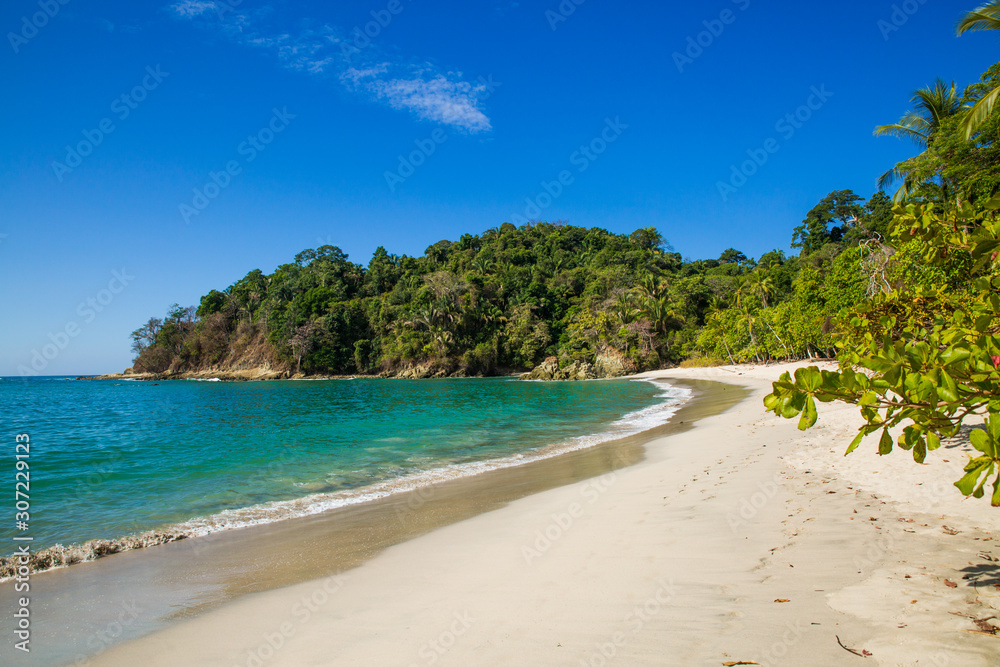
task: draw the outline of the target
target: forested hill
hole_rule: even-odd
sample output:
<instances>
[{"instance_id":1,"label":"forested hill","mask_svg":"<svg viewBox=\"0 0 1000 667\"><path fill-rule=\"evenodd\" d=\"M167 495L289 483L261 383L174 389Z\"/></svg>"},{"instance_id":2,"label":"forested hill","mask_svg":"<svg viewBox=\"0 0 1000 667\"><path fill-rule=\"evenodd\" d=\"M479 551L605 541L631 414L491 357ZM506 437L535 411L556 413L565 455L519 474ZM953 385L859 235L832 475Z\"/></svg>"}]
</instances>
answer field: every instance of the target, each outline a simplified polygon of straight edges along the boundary
<instances>
[{"instance_id":1,"label":"forested hill","mask_svg":"<svg viewBox=\"0 0 1000 667\"><path fill-rule=\"evenodd\" d=\"M164 319L154 318L133 333L134 372L225 370L266 367L294 374L485 375L532 369L550 357L580 376L606 376L666 366L694 358L708 363L826 355L832 352L837 329L835 314L864 296L872 275L864 273L865 253L883 252L879 240L892 215L890 201L880 192L867 203L849 191L833 192L808 213L792 239L801 256L789 257L777 249L754 261L733 248L712 260L683 260L652 227L626 235L562 224L538 223L519 227L509 224L428 247L422 257L396 256L379 247L367 266L352 263L340 249L329 245L302 252L269 275L256 269L223 290L211 290L196 307L172 306Z\"/></svg>"}]
</instances>

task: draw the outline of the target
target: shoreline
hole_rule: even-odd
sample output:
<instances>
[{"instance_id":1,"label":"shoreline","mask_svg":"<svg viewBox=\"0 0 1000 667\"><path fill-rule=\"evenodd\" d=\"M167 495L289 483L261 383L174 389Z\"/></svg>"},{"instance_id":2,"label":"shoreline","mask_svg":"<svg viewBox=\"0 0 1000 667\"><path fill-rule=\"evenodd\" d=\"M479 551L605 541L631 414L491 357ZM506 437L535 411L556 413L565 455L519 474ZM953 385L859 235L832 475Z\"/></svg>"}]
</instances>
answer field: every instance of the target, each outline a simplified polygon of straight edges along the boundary
<instances>
[{"instance_id":1,"label":"shoreline","mask_svg":"<svg viewBox=\"0 0 1000 667\"><path fill-rule=\"evenodd\" d=\"M732 372L706 368L651 374L661 378L736 382L751 387L750 396L726 412L700 420L693 428L648 442L642 462L619 470L600 487L582 481L546 490L395 545L338 578L321 578L248 596L97 656L95 665L158 664L326 664L334 654L339 664L522 664L526 653L536 664L709 664L753 660L763 664L840 664L848 659L844 648L868 652L877 664L991 665L1000 653L1000 638L976 633L975 622L1000 607L1000 556L995 509L966 503L950 485L952 468L964 464L963 445L955 442L921 467L901 455L877 459L870 442L846 459L841 455L860 419L852 406L822 405L818 429L802 435L791 422L766 414L759 402L782 368L739 368Z\"/></svg>"},{"instance_id":2,"label":"shoreline","mask_svg":"<svg viewBox=\"0 0 1000 667\"><path fill-rule=\"evenodd\" d=\"M229 602L247 594L295 584L318 576L350 569L391 546L446 525L481 514L538 491L599 476L642 460L644 442L654 435L683 430L719 400L734 403L738 393L716 384L678 382L671 385L696 387L700 396L682 403L667 423L627 437L547 455L520 465L500 468L419 487L357 505L349 505L317 514L183 540L47 571L32 582L36 600L58 599L60 605L118 610L122 596L132 600L147 600L143 616L106 641L99 642L100 648L167 627L177 620ZM89 619L61 619L79 639L93 638L94 629L117 621L100 613ZM275 559L288 558L291 552L296 563L275 572ZM61 655L58 660L78 659L93 651L83 650L83 654ZM116 598L102 591L114 586ZM362 543L364 547L350 547L351 542ZM150 585L135 585L135 582L154 582Z\"/></svg>"},{"instance_id":3,"label":"shoreline","mask_svg":"<svg viewBox=\"0 0 1000 667\"><path fill-rule=\"evenodd\" d=\"M606 426L605 430L507 456L447 464L350 489L315 494L241 507L229 508L207 516L195 516L179 522L161 525L144 531L111 538L97 538L65 545L57 544L32 552L28 566L32 575L100 559L107 556L154 547L182 540L197 538L221 532L259 526L318 514L343 507L377 501L393 495L421 489L452 480L476 476L499 469L525 465L639 434L651 430L646 424L635 430L636 423L620 434L613 430L646 413L655 417L654 429L668 423L675 413L692 399L692 391L684 387L680 385L658 385L663 392L656 396L663 402L626 414ZM14 577L16 566L14 557L2 556L0 560L0 584ZM654 380L631 378L636 381L647 381L658 386Z\"/></svg>"}]
</instances>

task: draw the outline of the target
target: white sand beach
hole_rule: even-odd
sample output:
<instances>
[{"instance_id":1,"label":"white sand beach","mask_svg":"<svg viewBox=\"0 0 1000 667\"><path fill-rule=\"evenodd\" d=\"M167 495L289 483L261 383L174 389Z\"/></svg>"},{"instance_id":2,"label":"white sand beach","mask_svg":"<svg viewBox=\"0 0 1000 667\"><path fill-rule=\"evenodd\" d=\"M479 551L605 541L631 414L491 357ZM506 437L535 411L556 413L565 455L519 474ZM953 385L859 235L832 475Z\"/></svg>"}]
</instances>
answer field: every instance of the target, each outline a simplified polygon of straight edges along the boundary
<instances>
[{"instance_id":1,"label":"white sand beach","mask_svg":"<svg viewBox=\"0 0 1000 667\"><path fill-rule=\"evenodd\" d=\"M879 459L873 440L846 459L842 454L861 420L852 406L821 405L819 426L808 432L765 412L760 401L785 366L663 370L648 376L716 380L749 387L753 394L727 413L698 421L693 429L648 444L646 460L605 476L539 493L392 547L345 574L248 596L149 636L116 647L92 660L98 665L718 665L751 661L764 665L944 665L994 665L1000 663L1000 637L979 634L974 620L1000 615L1000 513L983 500L964 500L952 486L967 458L961 447L944 447L917 466L904 451Z\"/></svg>"}]
</instances>

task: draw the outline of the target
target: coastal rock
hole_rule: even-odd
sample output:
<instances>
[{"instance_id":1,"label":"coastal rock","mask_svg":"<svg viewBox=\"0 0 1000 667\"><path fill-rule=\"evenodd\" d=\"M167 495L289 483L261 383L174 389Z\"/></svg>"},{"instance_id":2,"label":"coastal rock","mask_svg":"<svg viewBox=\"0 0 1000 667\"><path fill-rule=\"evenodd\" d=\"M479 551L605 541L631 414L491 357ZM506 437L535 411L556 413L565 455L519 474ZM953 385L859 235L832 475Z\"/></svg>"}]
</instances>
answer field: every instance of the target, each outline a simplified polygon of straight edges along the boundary
<instances>
[{"instance_id":1,"label":"coastal rock","mask_svg":"<svg viewBox=\"0 0 1000 667\"><path fill-rule=\"evenodd\" d=\"M558 360L556 357L549 357L538 366L530 372L522 375L520 379L525 380L540 380L547 381L557 379L555 376L559 373Z\"/></svg>"},{"instance_id":2,"label":"coastal rock","mask_svg":"<svg viewBox=\"0 0 1000 667\"><path fill-rule=\"evenodd\" d=\"M622 355L615 352L608 352L596 355L594 370L597 376L603 378L610 378L619 377L632 374L638 370L631 361Z\"/></svg>"},{"instance_id":3,"label":"coastal rock","mask_svg":"<svg viewBox=\"0 0 1000 667\"><path fill-rule=\"evenodd\" d=\"M564 381L581 381L598 377L593 366L587 361L574 361L560 369L557 357L550 357L530 372L521 376L521 380Z\"/></svg>"}]
</instances>

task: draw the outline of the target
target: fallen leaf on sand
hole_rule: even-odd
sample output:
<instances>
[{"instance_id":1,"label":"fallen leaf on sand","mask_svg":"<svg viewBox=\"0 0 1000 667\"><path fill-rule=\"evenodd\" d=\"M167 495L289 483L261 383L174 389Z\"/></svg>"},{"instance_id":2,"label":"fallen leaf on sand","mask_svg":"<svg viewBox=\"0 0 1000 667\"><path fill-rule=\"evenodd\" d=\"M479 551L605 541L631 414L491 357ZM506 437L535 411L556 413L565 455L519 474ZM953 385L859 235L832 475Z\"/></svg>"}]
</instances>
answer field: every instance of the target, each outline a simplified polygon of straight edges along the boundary
<instances>
[{"instance_id":1,"label":"fallen leaf on sand","mask_svg":"<svg viewBox=\"0 0 1000 667\"><path fill-rule=\"evenodd\" d=\"M989 623L987 621L996 617L991 617L984 619L973 619L973 622L978 626L980 630L988 634L995 635L1000 631L1000 628Z\"/></svg>"},{"instance_id":2,"label":"fallen leaf on sand","mask_svg":"<svg viewBox=\"0 0 1000 667\"><path fill-rule=\"evenodd\" d=\"M956 535L960 533L961 531L956 530L945 525L942 526L942 531L947 534L950 535Z\"/></svg>"},{"instance_id":3,"label":"fallen leaf on sand","mask_svg":"<svg viewBox=\"0 0 1000 667\"><path fill-rule=\"evenodd\" d=\"M789 599L783 599L779 598L774 600L775 603L786 603L790 601Z\"/></svg>"},{"instance_id":4,"label":"fallen leaf on sand","mask_svg":"<svg viewBox=\"0 0 1000 667\"><path fill-rule=\"evenodd\" d=\"M957 583L954 582L946 579L945 581L944 579L944 584L950 588L957 588Z\"/></svg>"},{"instance_id":5,"label":"fallen leaf on sand","mask_svg":"<svg viewBox=\"0 0 1000 667\"><path fill-rule=\"evenodd\" d=\"M732 667L740 665L759 665L760 663L753 661L735 661L733 662L727 662L721 663L726 667Z\"/></svg>"}]
</instances>

